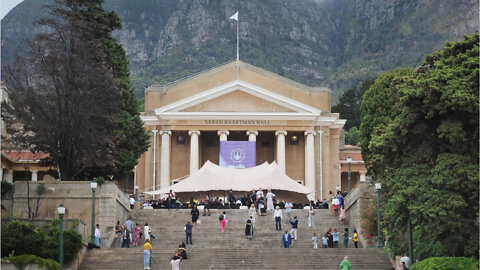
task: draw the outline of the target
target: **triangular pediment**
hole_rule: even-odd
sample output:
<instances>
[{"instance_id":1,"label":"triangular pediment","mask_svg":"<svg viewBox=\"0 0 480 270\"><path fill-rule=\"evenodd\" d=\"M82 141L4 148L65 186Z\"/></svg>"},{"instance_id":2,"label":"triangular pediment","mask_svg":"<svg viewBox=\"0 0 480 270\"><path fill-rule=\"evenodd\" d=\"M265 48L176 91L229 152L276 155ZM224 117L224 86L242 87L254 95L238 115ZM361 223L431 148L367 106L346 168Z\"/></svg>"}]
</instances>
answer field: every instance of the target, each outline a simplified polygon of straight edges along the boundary
<instances>
[{"instance_id":1,"label":"triangular pediment","mask_svg":"<svg viewBox=\"0 0 480 270\"><path fill-rule=\"evenodd\" d=\"M197 112L201 113L216 112L237 112L254 113L258 112L269 113L279 113L296 114L318 116L321 111L316 108L307 105L290 98L281 95L241 80L236 80L216 87L156 109L155 114L159 116L184 113L189 114Z\"/></svg>"},{"instance_id":2,"label":"triangular pediment","mask_svg":"<svg viewBox=\"0 0 480 270\"><path fill-rule=\"evenodd\" d=\"M265 99L260 98L240 90L236 90L234 91L220 96L182 110L184 112L268 112L274 113L281 112L294 112L294 110L274 103Z\"/></svg>"}]
</instances>

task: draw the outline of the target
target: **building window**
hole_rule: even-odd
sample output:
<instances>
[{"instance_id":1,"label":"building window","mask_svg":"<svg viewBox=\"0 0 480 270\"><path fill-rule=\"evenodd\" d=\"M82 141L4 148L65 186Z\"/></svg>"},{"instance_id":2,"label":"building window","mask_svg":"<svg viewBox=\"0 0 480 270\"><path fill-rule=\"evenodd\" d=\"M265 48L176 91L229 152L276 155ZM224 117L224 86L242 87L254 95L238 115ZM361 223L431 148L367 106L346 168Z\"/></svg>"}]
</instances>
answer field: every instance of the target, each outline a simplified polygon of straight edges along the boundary
<instances>
[{"instance_id":1,"label":"building window","mask_svg":"<svg viewBox=\"0 0 480 270\"><path fill-rule=\"evenodd\" d=\"M181 135L178 135L177 140L177 144L178 144L182 145L186 143L186 140L184 135L183 134L179 134Z\"/></svg>"},{"instance_id":2,"label":"building window","mask_svg":"<svg viewBox=\"0 0 480 270\"><path fill-rule=\"evenodd\" d=\"M295 135L293 135L290 139L290 145L298 145L298 137Z\"/></svg>"},{"instance_id":3,"label":"building window","mask_svg":"<svg viewBox=\"0 0 480 270\"><path fill-rule=\"evenodd\" d=\"M214 147L214 145L215 145L213 141L206 141L205 143L205 147Z\"/></svg>"},{"instance_id":4,"label":"building window","mask_svg":"<svg viewBox=\"0 0 480 270\"><path fill-rule=\"evenodd\" d=\"M268 141L263 141L261 144L262 147L270 147L270 142Z\"/></svg>"}]
</instances>

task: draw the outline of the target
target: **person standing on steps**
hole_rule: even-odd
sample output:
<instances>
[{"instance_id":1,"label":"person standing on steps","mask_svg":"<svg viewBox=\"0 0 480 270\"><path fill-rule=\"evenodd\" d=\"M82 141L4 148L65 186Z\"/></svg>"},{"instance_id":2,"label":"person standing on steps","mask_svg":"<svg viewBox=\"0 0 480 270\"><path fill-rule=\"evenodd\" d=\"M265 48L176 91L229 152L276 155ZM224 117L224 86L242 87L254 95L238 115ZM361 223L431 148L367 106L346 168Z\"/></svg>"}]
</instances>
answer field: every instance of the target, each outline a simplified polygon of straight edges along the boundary
<instances>
[{"instance_id":1,"label":"person standing on steps","mask_svg":"<svg viewBox=\"0 0 480 270\"><path fill-rule=\"evenodd\" d=\"M333 239L332 232L333 232L332 228L329 228L328 232L327 230L328 246L329 248L333 248Z\"/></svg>"},{"instance_id":2,"label":"person standing on steps","mask_svg":"<svg viewBox=\"0 0 480 270\"><path fill-rule=\"evenodd\" d=\"M328 239L327 234L324 234L322 238L322 242L323 248L328 248Z\"/></svg>"},{"instance_id":3,"label":"person standing on steps","mask_svg":"<svg viewBox=\"0 0 480 270\"><path fill-rule=\"evenodd\" d=\"M346 220L345 222L346 218L346 211L344 205L342 205L340 211L340 220L343 226L344 224L345 226Z\"/></svg>"},{"instance_id":4,"label":"person standing on steps","mask_svg":"<svg viewBox=\"0 0 480 270\"><path fill-rule=\"evenodd\" d=\"M313 248L316 249L318 248L317 237L316 233L313 233L312 241L313 243Z\"/></svg>"},{"instance_id":5,"label":"person standing on steps","mask_svg":"<svg viewBox=\"0 0 480 270\"><path fill-rule=\"evenodd\" d=\"M307 215L308 221L308 227L313 227L315 226L315 222L314 218L315 214L315 211L314 211L312 206L311 205Z\"/></svg>"},{"instance_id":6,"label":"person standing on steps","mask_svg":"<svg viewBox=\"0 0 480 270\"><path fill-rule=\"evenodd\" d=\"M226 216L226 212L224 211L219 217L220 226L221 230L221 233L224 233L225 229L225 224L227 223Z\"/></svg>"},{"instance_id":7,"label":"person standing on steps","mask_svg":"<svg viewBox=\"0 0 480 270\"><path fill-rule=\"evenodd\" d=\"M275 196L275 195L269 188L267 195L266 193L267 205L267 211L273 211L274 209L273 199Z\"/></svg>"},{"instance_id":8,"label":"person standing on steps","mask_svg":"<svg viewBox=\"0 0 480 270\"><path fill-rule=\"evenodd\" d=\"M297 241L297 235L298 221L297 216L294 216L294 217L293 221L290 222L292 226L291 232L289 233L294 235L294 240Z\"/></svg>"},{"instance_id":9,"label":"person standing on steps","mask_svg":"<svg viewBox=\"0 0 480 270\"><path fill-rule=\"evenodd\" d=\"M95 243L97 247L100 247L100 240L101 234L99 228L100 228L99 224L96 224L96 227L94 235L95 235Z\"/></svg>"},{"instance_id":10,"label":"person standing on steps","mask_svg":"<svg viewBox=\"0 0 480 270\"><path fill-rule=\"evenodd\" d=\"M292 237L290 233L289 234L287 230L285 230L285 232L282 236L282 242L284 246L284 248L289 248L292 242Z\"/></svg>"},{"instance_id":11,"label":"person standing on steps","mask_svg":"<svg viewBox=\"0 0 480 270\"><path fill-rule=\"evenodd\" d=\"M245 234L249 240L251 240L253 236L254 231L253 218L254 217L250 216L246 223Z\"/></svg>"},{"instance_id":12,"label":"person standing on steps","mask_svg":"<svg viewBox=\"0 0 480 270\"><path fill-rule=\"evenodd\" d=\"M335 195L333 199L332 200L332 206L334 213L335 216L338 216L339 214L339 201L336 195Z\"/></svg>"},{"instance_id":13,"label":"person standing on steps","mask_svg":"<svg viewBox=\"0 0 480 270\"><path fill-rule=\"evenodd\" d=\"M291 213L293 206L293 204L289 201L287 201L285 205L286 212L286 216L285 220L287 224L291 219Z\"/></svg>"},{"instance_id":14,"label":"person standing on steps","mask_svg":"<svg viewBox=\"0 0 480 270\"><path fill-rule=\"evenodd\" d=\"M340 235L341 233L336 230L338 229L334 229L334 232L331 233L333 237L333 248L338 248L338 244Z\"/></svg>"},{"instance_id":15,"label":"person standing on steps","mask_svg":"<svg viewBox=\"0 0 480 270\"><path fill-rule=\"evenodd\" d=\"M208 195L209 194L205 194L204 201L204 207L203 216L206 216L207 214L207 209L208 211L208 216L210 216L210 199Z\"/></svg>"},{"instance_id":16,"label":"person standing on steps","mask_svg":"<svg viewBox=\"0 0 480 270\"><path fill-rule=\"evenodd\" d=\"M122 248L127 247L125 248L130 248L130 235L131 235L129 231L128 230L127 226L124 226L123 230L123 234L122 235L123 239Z\"/></svg>"},{"instance_id":17,"label":"person standing on steps","mask_svg":"<svg viewBox=\"0 0 480 270\"><path fill-rule=\"evenodd\" d=\"M233 193L232 189L229 190L228 198L229 204L229 208L231 209L235 208L235 197Z\"/></svg>"},{"instance_id":18,"label":"person standing on steps","mask_svg":"<svg viewBox=\"0 0 480 270\"><path fill-rule=\"evenodd\" d=\"M353 238L354 247L357 248L358 248L358 245L359 237L356 229L354 229Z\"/></svg>"},{"instance_id":19,"label":"person standing on steps","mask_svg":"<svg viewBox=\"0 0 480 270\"><path fill-rule=\"evenodd\" d=\"M192 246L192 230L193 226L190 221L187 221L186 225L185 226L186 240L186 244L188 244L190 238L190 243Z\"/></svg>"},{"instance_id":20,"label":"person standing on steps","mask_svg":"<svg viewBox=\"0 0 480 270\"><path fill-rule=\"evenodd\" d=\"M130 209L134 209L135 199L132 197L134 196L130 197L129 201L130 199Z\"/></svg>"},{"instance_id":21,"label":"person standing on steps","mask_svg":"<svg viewBox=\"0 0 480 270\"><path fill-rule=\"evenodd\" d=\"M145 241L143 255L144 253L144 269L150 269L150 259L152 250L152 246L149 239L146 239Z\"/></svg>"},{"instance_id":22,"label":"person standing on steps","mask_svg":"<svg viewBox=\"0 0 480 270\"><path fill-rule=\"evenodd\" d=\"M249 213L248 213L250 218L251 218L253 223L255 223L256 217L256 213L255 204L252 203L250 208L249 209Z\"/></svg>"},{"instance_id":23,"label":"person standing on steps","mask_svg":"<svg viewBox=\"0 0 480 270\"><path fill-rule=\"evenodd\" d=\"M147 223L145 223L144 230L144 234L146 241L147 239L150 240L150 234L151 230L149 224Z\"/></svg>"},{"instance_id":24,"label":"person standing on steps","mask_svg":"<svg viewBox=\"0 0 480 270\"><path fill-rule=\"evenodd\" d=\"M191 211L190 216L191 214L191 219L194 226L196 226L199 215L199 210L198 210L196 205L194 205Z\"/></svg>"},{"instance_id":25,"label":"person standing on steps","mask_svg":"<svg viewBox=\"0 0 480 270\"><path fill-rule=\"evenodd\" d=\"M176 209L176 212L178 212L178 209L176 203L176 196L172 189L170 189L169 194L170 204L171 202L172 208Z\"/></svg>"},{"instance_id":26,"label":"person standing on steps","mask_svg":"<svg viewBox=\"0 0 480 270\"><path fill-rule=\"evenodd\" d=\"M352 268L352 264L351 263L348 259L348 256L345 256L343 260L340 264L340 269L343 270L350 270Z\"/></svg>"},{"instance_id":27,"label":"person standing on steps","mask_svg":"<svg viewBox=\"0 0 480 270\"><path fill-rule=\"evenodd\" d=\"M126 226L130 234L129 238L131 242L132 238L133 240L132 233L134 229L134 224L131 217L129 217L127 221L125 221L123 225Z\"/></svg>"},{"instance_id":28,"label":"person standing on steps","mask_svg":"<svg viewBox=\"0 0 480 270\"><path fill-rule=\"evenodd\" d=\"M348 228L345 228L345 230L343 234L343 243L345 248L348 248L348 241L349 233Z\"/></svg>"},{"instance_id":29,"label":"person standing on steps","mask_svg":"<svg viewBox=\"0 0 480 270\"><path fill-rule=\"evenodd\" d=\"M279 231L281 230L281 226L282 212L279 206L276 206L274 213L274 217L276 226L276 230Z\"/></svg>"},{"instance_id":30,"label":"person standing on steps","mask_svg":"<svg viewBox=\"0 0 480 270\"><path fill-rule=\"evenodd\" d=\"M139 245L140 235L140 228L138 223L136 223L136 225L134 229L133 241L132 243L134 247Z\"/></svg>"},{"instance_id":31,"label":"person standing on steps","mask_svg":"<svg viewBox=\"0 0 480 270\"><path fill-rule=\"evenodd\" d=\"M117 223L115 227L115 234L116 232L115 239L115 247L117 248L121 248L122 242L122 227L120 221L117 221Z\"/></svg>"}]
</instances>

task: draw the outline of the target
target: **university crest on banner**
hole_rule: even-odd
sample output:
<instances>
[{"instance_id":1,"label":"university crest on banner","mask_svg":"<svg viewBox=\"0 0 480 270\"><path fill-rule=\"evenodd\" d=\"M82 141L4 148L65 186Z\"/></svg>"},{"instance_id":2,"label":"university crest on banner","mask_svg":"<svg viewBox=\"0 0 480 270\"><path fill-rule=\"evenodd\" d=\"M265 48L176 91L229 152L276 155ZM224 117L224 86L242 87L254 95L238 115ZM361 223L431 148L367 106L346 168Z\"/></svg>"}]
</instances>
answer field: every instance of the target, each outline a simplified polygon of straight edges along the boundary
<instances>
[{"instance_id":1,"label":"university crest on banner","mask_svg":"<svg viewBox=\"0 0 480 270\"><path fill-rule=\"evenodd\" d=\"M236 168L247 168L256 166L256 141L221 141L220 146L219 164L221 167Z\"/></svg>"}]
</instances>

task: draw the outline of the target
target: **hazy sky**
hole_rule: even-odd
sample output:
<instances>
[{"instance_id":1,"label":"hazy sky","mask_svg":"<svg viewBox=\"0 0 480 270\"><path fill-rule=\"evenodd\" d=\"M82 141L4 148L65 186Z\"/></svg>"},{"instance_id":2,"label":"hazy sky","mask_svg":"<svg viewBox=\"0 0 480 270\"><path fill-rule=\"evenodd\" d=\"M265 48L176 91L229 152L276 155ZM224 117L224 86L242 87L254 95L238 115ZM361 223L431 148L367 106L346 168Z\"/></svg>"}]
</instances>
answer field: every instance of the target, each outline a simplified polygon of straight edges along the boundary
<instances>
[{"instance_id":1,"label":"hazy sky","mask_svg":"<svg viewBox=\"0 0 480 270\"><path fill-rule=\"evenodd\" d=\"M14 7L19 3L23 1L24 0L0 0L0 19L4 19L2 18Z\"/></svg>"}]
</instances>

